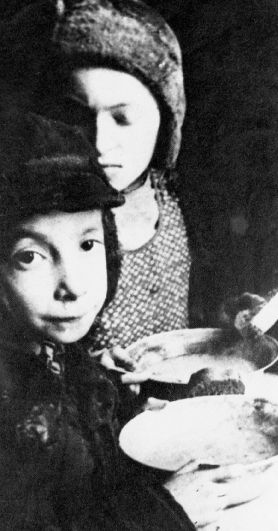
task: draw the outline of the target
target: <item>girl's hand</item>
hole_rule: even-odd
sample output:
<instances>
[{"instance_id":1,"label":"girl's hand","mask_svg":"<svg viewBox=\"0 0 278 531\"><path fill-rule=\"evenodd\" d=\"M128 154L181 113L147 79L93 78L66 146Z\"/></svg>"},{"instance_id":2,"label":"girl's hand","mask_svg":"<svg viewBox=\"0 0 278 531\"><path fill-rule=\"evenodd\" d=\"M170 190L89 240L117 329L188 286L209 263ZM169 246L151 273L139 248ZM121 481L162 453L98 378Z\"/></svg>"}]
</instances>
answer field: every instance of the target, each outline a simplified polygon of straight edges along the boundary
<instances>
[{"instance_id":1,"label":"girl's hand","mask_svg":"<svg viewBox=\"0 0 278 531\"><path fill-rule=\"evenodd\" d=\"M222 306L220 313L220 324L226 326L237 329L242 336L244 337L247 332L250 325L250 322L253 318L267 303L266 299L258 295L246 292L240 296L229 299Z\"/></svg>"}]
</instances>

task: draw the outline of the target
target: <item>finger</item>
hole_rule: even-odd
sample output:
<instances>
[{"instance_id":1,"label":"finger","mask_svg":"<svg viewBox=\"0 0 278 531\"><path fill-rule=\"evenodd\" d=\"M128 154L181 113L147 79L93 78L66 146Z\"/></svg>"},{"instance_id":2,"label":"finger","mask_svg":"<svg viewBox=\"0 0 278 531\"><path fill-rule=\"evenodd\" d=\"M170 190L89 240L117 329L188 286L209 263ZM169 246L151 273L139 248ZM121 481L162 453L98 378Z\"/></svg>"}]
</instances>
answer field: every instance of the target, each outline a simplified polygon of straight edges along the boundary
<instances>
[{"instance_id":1,"label":"finger","mask_svg":"<svg viewBox=\"0 0 278 531\"><path fill-rule=\"evenodd\" d=\"M224 484L229 482L232 478L236 478L241 477L244 473L244 466L239 464L230 465L224 466L219 465L213 462L204 461L200 461L192 460L187 463L180 468L178 472L182 474L186 473L191 472L195 473L196 477L201 477L203 476L205 481L210 481L216 484Z\"/></svg>"},{"instance_id":2,"label":"finger","mask_svg":"<svg viewBox=\"0 0 278 531\"><path fill-rule=\"evenodd\" d=\"M127 361L125 360L131 361L132 359L126 350L121 347L118 345L111 350L112 357L120 361Z\"/></svg>"},{"instance_id":3,"label":"finger","mask_svg":"<svg viewBox=\"0 0 278 531\"><path fill-rule=\"evenodd\" d=\"M214 473L214 481L218 483L233 483L238 481L242 479L245 481L250 478L255 480L258 476L259 477L263 478L270 475L274 472L277 472L276 466L274 464L271 460L263 460L260 462L256 462L249 465L237 464L230 465L226 466L222 466L217 468Z\"/></svg>"},{"instance_id":4,"label":"finger","mask_svg":"<svg viewBox=\"0 0 278 531\"><path fill-rule=\"evenodd\" d=\"M142 383L148 380L150 375L149 371L144 371L140 372L136 372L132 373L133 372L128 372L123 375L122 374L121 380L123 384L129 384Z\"/></svg>"},{"instance_id":5,"label":"finger","mask_svg":"<svg viewBox=\"0 0 278 531\"><path fill-rule=\"evenodd\" d=\"M202 528L220 520L227 506L226 496L217 496L213 490L213 489L206 488L203 492L198 489L198 490L192 492L188 489L185 496L182 499L176 498L179 503L183 506L190 518L196 525L197 529Z\"/></svg>"},{"instance_id":6,"label":"finger","mask_svg":"<svg viewBox=\"0 0 278 531\"><path fill-rule=\"evenodd\" d=\"M144 407L144 410L154 410L152 411L164 409L169 402L170 401L165 400L157 399L153 397L149 397Z\"/></svg>"},{"instance_id":7,"label":"finger","mask_svg":"<svg viewBox=\"0 0 278 531\"><path fill-rule=\"evenodd\" d=\"M230 488L228 492L228 500L229 506L237 505L248 502L254 499L259 497L267 492L272 489L277 490L278 485L277 474L277 470L273 467L265 470L261 473L259 472L255 474L248 474L236 480L231 481Z\"/></svg>"},{"instance_id":8,"label":"finger","mask_svg":"<svg viewBox=\"0 0 278 531\"><path fill-rule=\"evenodd\" d=\"M112 349L111 350L111 356L115 361L116 364L123 367L128 371L135 371L136 369L136 364L135 362L126 350L119 346L117 346Z\"/></svg>"},{"instance_id":9,"label":"finger","mask_svg":"<svg viewBox=\"0 0 278 531\"><path fill-rule=\"evenodd\" d=\"M197 531L220 531L221 529L221 527L219 525L219 521L220 519L216 520L218 521L214 521L211 525L211 523L203 525L197 525L196 527Z\"/></svg>"},{"instance_id":10,"label":"finger","mask_svg":"<svg viewBox=\"0 0 278 531\"><path fill-rule=\"evenodd\" d=\"M89 351L90 357L97 359L100 363L100 364L108 369L113 369L116 367L112 357L111 354L111 350L106 348L103 349L98 351L92 352L91 349Z\"/></svg>"},{"instance_id":11,"label":"finger","mask_svg":"<svg viewBox=\"0 0 278 531\"><path fill-rule=\"evenodd\" d=\"M211 476L212 480L216 483L230 483L232 479L237 479L247 474L244 465L240 464L232 464L234 465L221 466L214 470L211 470Z\"/></svg>"},{"instance_id":12,"label":"finger","mask_svg":"<svg viewBox=\"0 0 278 531\"><path fill-rule=\"evenodd\" d=\"M194 522L197 530L208 531L216 531L220 529L218 525L220 521L222 516L221 509L218 510L220 511L209 511L203 514ZM189 514L190 518L193 518L190 516Z\"/></svg>"},{"instance_id":13,"label":"finger","mask_svg":"<svg viewBox=\"0 0 278 531\"><path fill-rule=\"evenodd\" d=\"M208 522L207 524L205 519L200 521L200 522L195 523L196 530L199 531L221 531L221 513L218 513L218 517L213 519L212 520L209 514L207 518Z\"/></svg>"},{"instance_id":14,"label":"finger","mask_svg":"<svg viewBox=\"0 0 278 531\"><path fill-rule=\"evenodd\" d=\"M222 467L214 471L214 477L210 477L214 483L227 489L227 507L243 504L248 502L260 496L274 485L278 483L276 466L269 460L267 461L263 461L249 465L243 465L239 464Z\"/></svg>"},{"instance_id":15,"label":"finger","mask_svg":"<svg viewBox=\"0 0 278 531\"><path fill-rule=\"evenodd\" d=\"M183 473L177 471L164 485L181 504L195 512L209 510L217 511L226 507L227 503L226 499L229 488L226 484L219 484L212 481L210 473L209 471L199 472L195 470L190 470L190 463Z\"/></svg>"},{"instance_id":16,"label":"finger","mask_svg":"<svg viewBox=\"0 0 278 531\"><path fill-rule=\"evenodd\" d=\"M96 351L92 349L94 348L90 348L89 347L88 352L90 356L90 357L95 358L101 358L105 352L109 352L109 349L105 348Z\"/></svg>"},{"instance_id":17,"label":"finger","mask_svg":"<svg viewBox=\"0 0 278 531\"><path fill-rule=\"evenodd\" d=\"M131 392L135 395L138 396L140 393L141 387L140 389L140 384L131 384L130 387Z\"/></svg>"},{"instance_id":18,"label":"finger","mask_svg":"<svg viewBox=\"0 0 278 531\"><path fill-rule=\"evenodd\" d=\"M112 359L109 351L105 351L101 357L100 361L101 365L102 365L108 369L115 369L116 367L116 366L113 359Z\"/></svg>"}]
</instances>

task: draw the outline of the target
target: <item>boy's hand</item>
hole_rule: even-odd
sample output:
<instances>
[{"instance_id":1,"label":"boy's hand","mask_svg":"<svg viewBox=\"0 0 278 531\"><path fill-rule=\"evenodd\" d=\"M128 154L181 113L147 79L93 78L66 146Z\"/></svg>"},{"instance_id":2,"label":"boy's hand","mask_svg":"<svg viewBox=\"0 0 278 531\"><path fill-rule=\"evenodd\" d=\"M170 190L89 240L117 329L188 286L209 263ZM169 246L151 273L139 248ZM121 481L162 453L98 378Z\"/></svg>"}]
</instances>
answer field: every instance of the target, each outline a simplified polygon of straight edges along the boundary
<instances>
[{"instance_id":1,"label":"boy's hand","mask_svg":"<svg viewBox=\"0 0 278 531\"><path fill-rule=\"evenodd\" d=\"M105 368L109 370L113 370L118 372L123 373L121 377L121 382L126 385L129 385L130 389L134 395L140 395L140 384L148 380L149 376L149 372L147 371L136 372L136 363L132 359L125 349L121 348L119 345L111 349L104 349L101 351L94 352L90 352L91 356L99 359L99 361Z\"/></svg>"},{"instance_id":2,"label":"boy's hand","mask_svg":"<svg viewBox=\"0 0 278 531\"><path fill-rule=\"evenodd\" d=\"M155 411L159 410L164 409L169 402L170 401L154 398L156 397L149 397L145 403L142 408L142 412L147 411Z\"/></svg>"},{"instance_id":3,"label":"boy's hand","mask_svg":"<svg viewBox=\"0 0 278 531\"><path fill-rule=\"evenodd\" d=\"M108 369L117 370L118 372L135 371L135 365L132 359L127 352L127 351L119 346L115 347L110 349L104 349L100 351L90 352L90 355L95 358L98 358L101 364Z\"/></svg>"},{"instance_id":4,"label":"boy's hand","mask_svg":"<svg viewBox=\"0 0 278 531\"><path fill-rule=\"evenodd\" d=\"M240 505L251 501L261 496L266 492L273 489L277 489L278 483L276 466L272 462L262 461L263 462L244 466L240 464L215 467L212 465L199 465L199 467L194 463L190 463L178 471L166 482L165 487L170 491L173 496L183 507L195 525L198 531L207 531L218 529L218 523L221 530L221 521L224 511L234 506Z\"/></svg>"},{"instance_id":5,"label":"boy's hand","mask_svg":"<svg viewBox=\"0 0 278 531\"><path fill-rule=\"evenodd\" d=\"M110 349L104 349L101 351L91 353L92 357L98 358L101 364L109 370L115 370L118 372L122 372L121 380L123 384L130 385L134 385L142 383L149 379L150 375L150 370L136 371L137 364L130 356L127 351L119 346L115 347Z\"/></svg>"}]
</instances>

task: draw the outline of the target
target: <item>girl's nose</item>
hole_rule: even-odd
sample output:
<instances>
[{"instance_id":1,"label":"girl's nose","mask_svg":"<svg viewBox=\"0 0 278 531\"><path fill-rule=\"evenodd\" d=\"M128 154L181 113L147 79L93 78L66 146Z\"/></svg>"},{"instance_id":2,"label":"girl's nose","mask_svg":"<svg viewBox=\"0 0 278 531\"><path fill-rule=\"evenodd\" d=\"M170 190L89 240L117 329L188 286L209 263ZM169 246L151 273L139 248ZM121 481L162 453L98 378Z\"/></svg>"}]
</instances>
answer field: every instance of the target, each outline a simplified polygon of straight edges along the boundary
<instances>
[{"instance_id":1,"label":"girl's nose","mask_svg":"<svg viewBox=\"0 0 278 531\"><path fill-rule=\"evenodd\" d=\"M54 299L64 302L70 301L74 301L86 293L86 276L82 272L78 264L71 263L66 266L61 266L57 275L56 286L54 293Z\"/></svg>"},{"instance_id":2,"label":"girl's nose","mask_svg":"<svg viewBox=\"0 0 278 531\"><path fill-rule=\"evenodd\" d=\"M95 140L96 144L96 148L98 152L101 156L105 154L116 146L117 142L117 136L116 125L114 121L112 116L107 112L103 112L98 114L96 118L96 138Z\"/></svg>"}]
</instances>

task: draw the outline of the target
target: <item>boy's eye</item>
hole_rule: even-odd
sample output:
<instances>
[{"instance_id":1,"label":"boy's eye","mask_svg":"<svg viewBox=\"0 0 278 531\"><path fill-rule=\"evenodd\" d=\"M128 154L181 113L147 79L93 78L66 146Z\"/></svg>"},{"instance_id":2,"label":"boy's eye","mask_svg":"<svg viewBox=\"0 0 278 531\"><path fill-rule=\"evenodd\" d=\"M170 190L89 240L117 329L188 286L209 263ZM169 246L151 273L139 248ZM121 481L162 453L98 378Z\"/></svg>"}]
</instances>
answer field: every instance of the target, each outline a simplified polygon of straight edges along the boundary
<instances>
[{"instance_id":1,"label":"boy's eye","mask_svg":"<svg viewBox=\"0 0 278 531\"><path fill-rule=\"evenodd\" d=\"M34 259L34 252L30 251L25 251L27 252L20 253L19 257L20 261L26 264L30 264Z\"/></svg>"},{"instance_id":2,"label":"boy's eye","mask_svg":"<svg viewBox=\"0 0 278 531\"><path fill-rule=\"evenodd\" d=\"M81 248L85 251L89 251L94 247L95 241L91 239L85 241L81 244Z\"/></svg>"}]
</instances>

